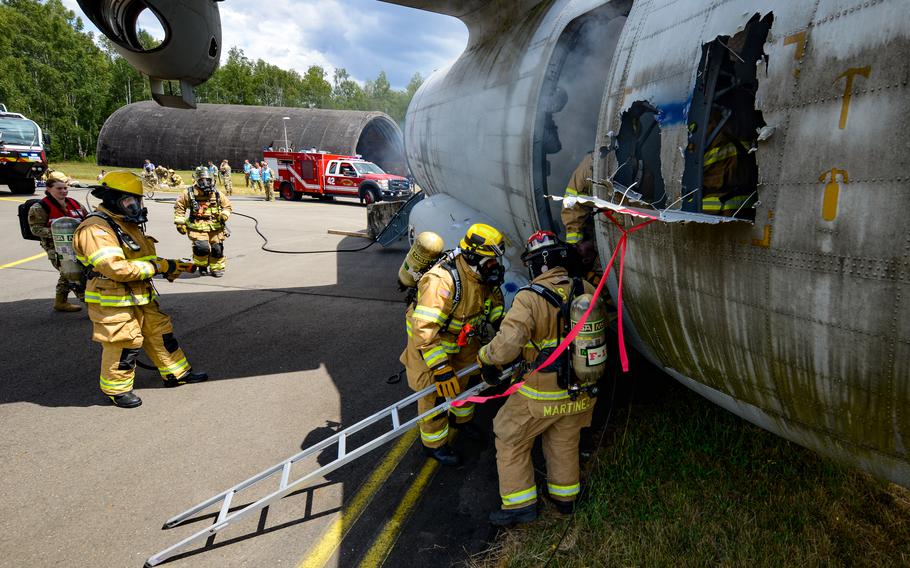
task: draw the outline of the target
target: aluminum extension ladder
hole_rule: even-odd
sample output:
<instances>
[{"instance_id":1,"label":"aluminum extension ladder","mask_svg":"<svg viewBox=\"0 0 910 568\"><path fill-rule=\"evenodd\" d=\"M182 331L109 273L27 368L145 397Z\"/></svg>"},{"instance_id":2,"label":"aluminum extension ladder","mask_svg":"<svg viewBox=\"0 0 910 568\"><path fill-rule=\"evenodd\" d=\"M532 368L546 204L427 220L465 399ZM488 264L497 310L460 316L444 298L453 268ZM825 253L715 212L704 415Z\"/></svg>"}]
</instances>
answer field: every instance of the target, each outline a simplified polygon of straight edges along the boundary
<instances>
[{"instance_id":1,"label":"aluminum extension ladder","mask_svg":"<svg viewBox=\"0 0 910 568\"><path fill-rule=\"evenodd\" d=\"M211 506L221 502L220 511L213 525L201 530L147 559L145 566L156 566L174 555L189 544L214 535L232 523L262 509L292 492L303 488L303 484L331 472L402 435L416 426L420 420L436 412L448 411L453 401L460 401L476 394L491 386L483 382L466 390L457 396L412 419L402 422L400 411L436 390L434 384L405 398L349 427L342 430L236 485L171 518L164 524L163 528L173 528ZM234 512L230 512L232 500L240 492L266 479L273 478L280 474L277 490ZM333 445L337 445L337 457L331 462L305 474L293 481L289 481L292 467L295 463ZM376 438L353 449L347 447L347 437L369 426L390 419L392 428ZM478 371L478 365L474 364L457 372L459 378ZM517 367L510 367L503 372L502 378L510 377Z\"/></svg>"}]
</instances>

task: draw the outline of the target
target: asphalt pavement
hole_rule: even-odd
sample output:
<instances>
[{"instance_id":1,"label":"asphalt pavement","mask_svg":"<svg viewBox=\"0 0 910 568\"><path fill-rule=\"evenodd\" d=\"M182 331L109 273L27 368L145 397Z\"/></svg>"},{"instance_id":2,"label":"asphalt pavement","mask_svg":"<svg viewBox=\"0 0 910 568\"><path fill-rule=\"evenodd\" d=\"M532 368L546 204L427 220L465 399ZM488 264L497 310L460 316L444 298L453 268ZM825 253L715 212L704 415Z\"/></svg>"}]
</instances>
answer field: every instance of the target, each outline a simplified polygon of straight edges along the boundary
<instances>
[{"instance_id":1,"label":"asphalt pavement","mask_svg":"<svg viewBox=\"0 0 910 568\"><path fill-rule=\"evenodd\" d=\"M144 405L130 410L115 408L98 390L100 346L90 341L91 325L84 313L55 313L51 308L57 275L36 242L21 239L15 209L25 198L0 189L0 233L4 242L0 259L0 335L5 340L0 363L0 566L141 566L147 558L212 523L213 515L200 516L182 526L162 531L164 520L282 460L296 452L410 394L405 381L389 385L386 380L400 369L398 357L405 343L404 308L395 275L407 248L403 241L385 250L377 244L360 253L335 252L362 247L367 240L327 234L328 229L359 231L366 228L366 209L354 202L265 202L257 198L238 197L234 210L257 218L273 249L328 252L300 255L265 253L251 220L234 216L225 248L229 266L223 279L187 275L172 283L156 280L162 309L173 317L175 332L194 369L209 372L209 382L165 390L155 372L138 369L135 388ZM459 468L439 468L424 458L413 434L375 451L219 533L206 543L196 544L163 565L203 567L265 566L452 565L485 548L491 535L485 518L498 501L490 422L495 406L480 411L485 441L456 440L467 460ZM173 229L171 195L149 203L148 233L158 238L161 257L190 257L190 242ZM276 488L271 486L234 500L237 507ZM70 196L86 202L86 190L74 190ZM304 474L307 464L301 463L291 476Z\"/></svg>"}]
</instances>

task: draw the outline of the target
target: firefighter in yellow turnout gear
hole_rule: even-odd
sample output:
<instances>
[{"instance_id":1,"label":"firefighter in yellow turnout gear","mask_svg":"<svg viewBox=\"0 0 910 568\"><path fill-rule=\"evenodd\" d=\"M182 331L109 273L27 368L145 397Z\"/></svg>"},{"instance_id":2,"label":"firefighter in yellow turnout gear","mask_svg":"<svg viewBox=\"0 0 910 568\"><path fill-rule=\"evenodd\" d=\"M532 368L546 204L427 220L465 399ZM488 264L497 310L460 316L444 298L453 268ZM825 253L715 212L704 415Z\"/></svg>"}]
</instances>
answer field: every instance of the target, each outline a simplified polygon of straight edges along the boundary
<instances>
[{"instance_id":1,"label":"firefighter in yellow turnout gear","mask_svg":"<svg viewBox=\"0 0 910 568\"><path fill-rule=\"evenodd\" d=\"M570 206L564 206L561 212L561 218L566 230L566 240L568 244L574 245L586 239L591 239L593 235L588 225L590 218L590 209L578 204ZM593 196L591 177L593 179L593 154L589 152L576 167L572 174L565 190L565 197Z\"/></svg>"},{"instance_id":2,"label":"firefighter in yellow turnout gear","mask_svg":"<svg viewBox=\"0 0 910 568\"><path fill-rule=\"evenodd\" d=\"M591 385L572 380L578 388L577 396L569 395L568 382L560 384L559 369L569 364L564 357L539 372L526 374L522 387L507 400L494 419L501 508L490 515L490 523L500 526L532 521L537 517L537 490L531 453L536 437L543 436L542 445L546 462L548 493L561 513L571 513L580 490L579 475L579 430L590 425L596 399L591 396ZM520 355L533 369L543 363L564 337L559 310L553 303L567 303L569 296L593 293L593 287L583 280L571 278L565 268L569 255L566 245L558 241L553 233L541 231L530 237L523 259L528 267L532 280L531 285L518 291L496 337L480 350L478 357L485 381L496 384L500 371L496 367L508 364ZM569 369L563 369L563 377L571 378ZM547 290L551 299L544 297Z\"/></svg>"},{"instance_id":3,"label":"firefighter in yellow turnout gear","mask_svg":"<svg viewBox=\"0 0 910 568\"><path fill-rule=\"evenodd\" d=\"M139 406L142 400L132 392L136 365L140 349L144 349L168 386L205 381L207 374L193 372L174 335L170 318L160 311L151 277L161 273L171 280L179 274L178 262L157 257L153 238L145 234L142 227L147 221L147 211L142 205L143 186L140 177L130 172L110 172L91 193L103 202L77 229L73 238L78 260L89 268L85 297L89 317L93 324L92 339L103 346L100 379L101 390L118 406L128 408Z\"/></svg>"},{"instance_id":4,"label":"firefighter in yellow turnout gear","mask_svg":"<svg viewBox=\"0 0 910 568\"><path fill-rule=\"evenodd\" d=\"M447 255L419 279L416 302L408 309L406 316L408 343L400 358L406 369L409 386L417 392L435 383L438 392L418 400L418 413L426 412L441 402L441 397L453 398L466 387L469 377L457 378L454 372L474 363L479 347L479 340L472 333L487 323L496 324L503 316L503 298L498 286L503 282L504 268L501 261L504 250L504 237L498 230L487 225L475 224L469 228L459 247ZM419 426L421 438L426 453L444 465L457 465L461 459L447 444L449 433L449 420L445 414L437 414L422 421ZM451 409L456 424L466 425L473 417L473 404Z\"/></svg>"},{"instance_id":5,"label":"firefighter in yellow turnout gear","mask_svg":"<svg viewBox=\"0 0 910 568\"><path fill-rule=\"evenodd\" d=\"M224 242L227 236L226 223L232 213L232 206L229 198L216 190L211 173L207 168L201 167L195 170L195 184L184 191L176 198L174 209L174 222L179 233L187 235L192 243L193 263L203 274L209 273L215 277L222 277L226 266L226 260L224 254Z\"/></svg>"},{"instance_id":6,"label":"firefighter in yellow turnout gear","mask_svg":"<svg viewBox=\"0 0 910 568\"><path fill-rule=\"evenodd\" d=\"M570 205L564 203L561 213L561 218L566 231L566 243L574 247L573 271L579 273L588 281L596 284L602 275L602 270L598 254L594 232L594 219L590 208L577 203ZM571 176L564 193L565 197L593 196L593 153L588 152L576 167Z\"/></svg>"}]
</instances>

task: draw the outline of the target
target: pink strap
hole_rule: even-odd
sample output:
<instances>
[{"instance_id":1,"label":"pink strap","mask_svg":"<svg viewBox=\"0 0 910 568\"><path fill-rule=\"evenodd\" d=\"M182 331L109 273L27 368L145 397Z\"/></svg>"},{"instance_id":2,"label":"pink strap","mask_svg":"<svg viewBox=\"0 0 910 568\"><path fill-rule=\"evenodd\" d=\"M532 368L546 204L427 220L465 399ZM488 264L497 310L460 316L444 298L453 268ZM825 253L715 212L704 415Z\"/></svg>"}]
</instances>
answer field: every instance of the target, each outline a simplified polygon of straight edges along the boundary
<instances>
[{"instance_id":1,"label":"pink strap","mask_svg":"<svg viewBox=\"0 0 910 568\"><path fill-rule=\"evenodd\" d=\"M654 222L656 218L638 224L627 230L615 219L611 211L603 212L623 233L620 238L595 292L588 308L582 317L565 338L546 360L531 372L537 372L553 363L568 347L583 327L595 305L603 288L604 284L618 254L620 260L619 265L617 302L618 322L618 344L621 364L624 373L629 371L629 363L624 341L622 309L622 288L624 259L627 248L628 235ZM452 406L459 407L467 403L483 403L490 400L511 395L524 385L524 380L512 385L504 393L485 397L475 396L459 401L452 402Z\"/></svg>"}]
</instances>

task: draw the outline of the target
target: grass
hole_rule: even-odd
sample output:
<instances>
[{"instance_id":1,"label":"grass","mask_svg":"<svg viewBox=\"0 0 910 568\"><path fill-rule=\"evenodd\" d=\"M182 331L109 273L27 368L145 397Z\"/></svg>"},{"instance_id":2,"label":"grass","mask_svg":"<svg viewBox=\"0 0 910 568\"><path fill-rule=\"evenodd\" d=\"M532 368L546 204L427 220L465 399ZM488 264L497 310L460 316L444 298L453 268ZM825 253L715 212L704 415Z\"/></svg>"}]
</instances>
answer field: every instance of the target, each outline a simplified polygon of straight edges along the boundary
<instances>
[{"instance_id":1,"label":"grass","mask_svg":"<svg viewBox=\"0 0 910 568\"><path fill-rule=\"evenodd\" d=\"M614 566L885 566L910 565L910 491L837 464L752 425L709 402L668 378L620 378L621 384L637 381L630 391L619 396L601 448L591 464L586 493L573 522L556 516L549 507L536 524L503 532L491 550L468 561L475 568L544 566L553 554L549 566L575 567ZM554 547L566 530L566 537L553 555ZM600 404L609 404L609 393L605 393Z\"/></svg>"},{"instance_id":2,"label":"grass","mask_svg":"<svg viewBox=\"0 0 910 568\"><path fill-rule=\"evenodd\" d=\"M95 183L102 169L108 172L113 171L129 171L139 174L143 173L141 167L131 168L104 166L99 166L89 161L66 161L50 163L50 168L61 171L70 177L86 183ZM263 195L263 192L255 192L248 188L244 187L244 176L242 172L232 171L233 193L245 195ZM187 185L191 184L193 172L189 170L175 170L181 177L184 184L180 187L167 187L161 186L155 192L178 192Z\"/></svg>"}]
</instances>

